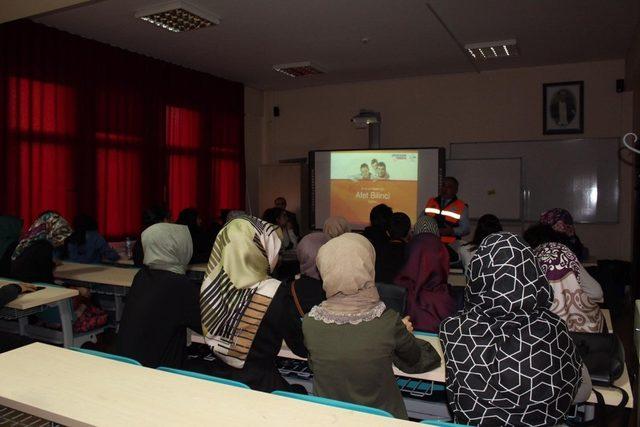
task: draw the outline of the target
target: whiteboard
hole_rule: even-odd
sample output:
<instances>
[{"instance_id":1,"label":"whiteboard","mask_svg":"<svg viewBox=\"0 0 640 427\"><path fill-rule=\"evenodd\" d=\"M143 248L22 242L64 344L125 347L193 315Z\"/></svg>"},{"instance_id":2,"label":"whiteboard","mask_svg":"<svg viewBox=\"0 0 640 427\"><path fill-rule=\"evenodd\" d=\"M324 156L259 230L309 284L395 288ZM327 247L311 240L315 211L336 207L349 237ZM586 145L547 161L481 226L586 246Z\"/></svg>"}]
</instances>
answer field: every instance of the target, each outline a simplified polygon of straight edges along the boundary
<instances>
[{"instance_id":1,"label":"whiteboard","mask_svg":"<svg viewBox=\"0 0 640 427\"><path fill-rule=\"evenodd\" d=\"M537 221L543 211L556 207L565 208L571 212L575 221L581 223L609 223L618 221L619 189L619 162L618 158L619 138L586 138L585 139L500 142L452 143L449 156L453 159L497 158L522 158L523 194L524 217L528 221Z\"/></svg>"},{"instance_id":2,"label":"whiteboard","mask_svg":"<svg viewBox=\"0 0 640 427\"><path fill-rule=\"evenodd\" d=\"M469 215L471 219L477 219L483 215L490 213L495 215L501 220L522 220L522 187L521 182L522 170L520 157L510 159L481 159L447 160L446 165L446 175L454 176L459 182L458 197L469 205Z\"/></svg>"}]
</instances>

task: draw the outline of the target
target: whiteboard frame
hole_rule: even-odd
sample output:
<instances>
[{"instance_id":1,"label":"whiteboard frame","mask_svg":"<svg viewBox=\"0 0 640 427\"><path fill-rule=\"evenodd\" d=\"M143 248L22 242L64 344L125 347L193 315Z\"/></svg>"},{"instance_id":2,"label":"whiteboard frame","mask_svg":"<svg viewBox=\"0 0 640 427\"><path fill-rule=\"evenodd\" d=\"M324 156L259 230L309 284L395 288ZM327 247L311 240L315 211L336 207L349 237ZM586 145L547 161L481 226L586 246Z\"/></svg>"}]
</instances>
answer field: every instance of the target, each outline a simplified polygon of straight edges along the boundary
<instances>
[{"instance_id":1,"label":"whiteboard frame","mask_svg":"<svg viewBox=\"0 0 640 427\"><path fill-rule=\"evenodd\" d=\"M456 160L463 160L452 157L454 145L473 144L524 143L529 142L533 143L544 142L549 142L566 143L594 139L607 139L616 140L620 149L621 145L621 137L617 136L605 136L597 137L565 138L553 138L529 139L504 141L469 141L451 142L449 145L448 155L447 159ZM601 225L620 224L620 205L621 183L621 170L619 150L618 151L616 169L617 167L617 173L618 199L617 202L616 217L615 221L574 221L575 224L590 224ZM522 224L533 224L537 222L536 220L528 220L526 216L526 209L528 209L527 200L527 189L523 189L523 200ZM526 177L524 174L524 168L522 168L523 179L521 184L523 187Z\"/></svg>"},{"instance_id":2,"label":"whiteboard frame","mask_svg":"<svg viewBox=\"0 0 640 427\"><path fill-rule=\"evenodd\" d=\"M520 214L520 218L503 218L499 217L500 221L511 223L524 223L525 205L524 198L525 200L524 175L524 171L522 157L513 157L491 158L467 158L461 159L451 158L447 158L445 162L445 173L447 173L446 168L446 162L451 161L472 161L495 160L518 160L520 165L520 188L519 192ZM469 219L475 221L479 220L480 216L476 217L470 216Z\"/></svg>"}]
</instances>

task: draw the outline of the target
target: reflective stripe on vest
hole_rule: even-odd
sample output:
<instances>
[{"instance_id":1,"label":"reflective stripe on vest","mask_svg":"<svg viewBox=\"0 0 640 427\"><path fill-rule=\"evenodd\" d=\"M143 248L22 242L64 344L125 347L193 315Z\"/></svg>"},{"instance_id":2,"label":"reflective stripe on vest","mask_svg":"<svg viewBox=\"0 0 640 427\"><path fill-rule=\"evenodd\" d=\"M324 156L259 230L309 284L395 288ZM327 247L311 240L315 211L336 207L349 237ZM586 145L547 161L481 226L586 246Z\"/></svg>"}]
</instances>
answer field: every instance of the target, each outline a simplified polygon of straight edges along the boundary
<instances>
[{"instance_id":1,"label":"reflective stripe on vest","mask_svg":"<svg viewBox=\"0 0 640 427\"><path fill-rule=\"evenodd\" d=\"M445 210L440 211L441 215L450 217L454 219L459 220L461 217L461 215L457 213L451 211Z\"/></svg>"},{"instance_id":2,"label":"reflective stripe on vest","mask_svg":"<svg viewBox=\"0 0 640 427\"><path fill-rule=\"evenodd\" d=\"M435 208L428 207L424 210L426 214L430 214L429 213L438 215L442 212L440 210Z\"/></svg>"}]
</instances>

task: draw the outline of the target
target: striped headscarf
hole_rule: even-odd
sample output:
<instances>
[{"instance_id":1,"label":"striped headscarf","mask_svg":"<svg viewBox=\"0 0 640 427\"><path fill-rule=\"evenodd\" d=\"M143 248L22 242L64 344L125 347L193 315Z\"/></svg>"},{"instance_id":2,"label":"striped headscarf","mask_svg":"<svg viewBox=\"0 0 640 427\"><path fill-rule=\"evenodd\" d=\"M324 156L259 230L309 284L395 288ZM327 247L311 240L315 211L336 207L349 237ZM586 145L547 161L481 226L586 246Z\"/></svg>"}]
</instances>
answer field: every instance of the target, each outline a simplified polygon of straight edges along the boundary
<instances>
[{"instance_id":1,"label":"striped headscarf","mask_svg":"<svg viewBox=\"0 0 640 427\"><path fill-rule=\"evenodd\" d=\"M24 251L35 242L44 240L49 242L52 246L57 247L61 245L72 233L72 229L66 219L56 212L45 212L37 218L20 240L11 258L13 260L17 259Z\"/></svg>"},{"instance_id":2,"label":"striped headscarf","mask_svg":"<svg viewBox=\"0 0 640 427\"><path fill-rule=\"evenodd\" d=\"M230 366L237 368L243 367L261 322L280 283L270 276L277 263L281 240L279 233L279 228L255 217L244 216L231 220L218 234L209 260L201 290L200 302L203 332L207 343L218 357Z\"/></svg>"},{"instance_id":3,"label":"striped headscarf","mask_svg":"<svg viewBox=\"0 0 640 427\"><path fill-rule=\"evenodd\" d=\"M425 233L430 233L439 236L439 230L437 222L432 216L423 215L419 217L414 226L414 235L417 235Z\"/></svg>"}]
</instances>

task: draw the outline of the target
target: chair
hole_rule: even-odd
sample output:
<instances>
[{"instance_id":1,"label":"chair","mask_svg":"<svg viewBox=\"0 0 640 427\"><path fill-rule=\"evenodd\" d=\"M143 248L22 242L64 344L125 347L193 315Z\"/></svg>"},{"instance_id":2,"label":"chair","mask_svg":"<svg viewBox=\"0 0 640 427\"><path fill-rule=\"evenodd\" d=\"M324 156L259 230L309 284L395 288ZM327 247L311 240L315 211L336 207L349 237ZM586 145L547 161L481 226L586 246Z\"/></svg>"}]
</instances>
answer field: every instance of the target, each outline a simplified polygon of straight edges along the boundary
<instances>
[{"instance_id":1,"label":"chair","mask_svg":"<svg viewBox=\"0 0 640 427\"><path fill-rule=\"evenodd\" d=\"M272 392L272 394L276 395L315 403L360 412L381 416L392 418L395 418L389 412L379 409L351 403L331 399L310 395L300 394L277 390Z\"/></svg>"},{"instance_id":2,"label":"chair","mask_svg":"<svg viewBox=\"0 0 640 427\"><path fill-rule=\"evenodd\" d=\"M161 371L187 376L194 378L210 381L231 386L233 386L250 390L250 387L243 383L236 381L218 377L212 376L190 371L167 367L158 367L157 369Z\"/></svg>"},{"instance_id":3,"label":"chair","mask_svg":"<svg viewBox=\"0 0 640 427\"><path fill-rule=\"evenodd\" d=\"M101 352L100 351L81 348L75 347L70 347L70 351L71 350L91 355L121 362L139 366L142 366L141 363L133 359L127 357Z\"/></svg>"}]
</instances>

